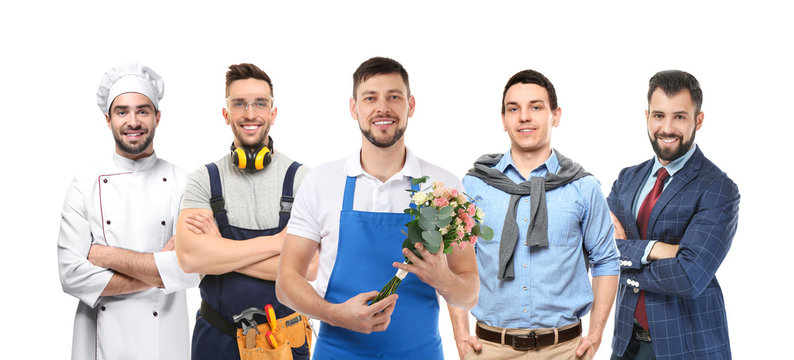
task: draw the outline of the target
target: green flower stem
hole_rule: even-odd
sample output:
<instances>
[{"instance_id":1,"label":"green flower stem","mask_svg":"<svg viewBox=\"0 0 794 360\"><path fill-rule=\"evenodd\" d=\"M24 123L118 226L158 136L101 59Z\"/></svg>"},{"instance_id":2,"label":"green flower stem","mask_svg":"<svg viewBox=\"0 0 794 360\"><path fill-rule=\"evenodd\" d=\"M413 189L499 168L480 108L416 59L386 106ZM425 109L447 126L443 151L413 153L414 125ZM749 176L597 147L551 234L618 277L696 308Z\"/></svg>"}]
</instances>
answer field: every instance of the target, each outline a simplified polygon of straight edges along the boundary
<instances>
[{"instance_id":1,"label":"green flower stem","mask_svg":"<svg viewBox=\"0 0 794 360\"><path fill-rule=\"evenodd\" d=\"M369 305L375 304L381 300L396 292L400 285L402 280L406 274L405 270L399 269L393 278L386 284L375 298L371 301ZM406 260L403 264L410 264L410 261Z\"/></svg>"}]
</instances>

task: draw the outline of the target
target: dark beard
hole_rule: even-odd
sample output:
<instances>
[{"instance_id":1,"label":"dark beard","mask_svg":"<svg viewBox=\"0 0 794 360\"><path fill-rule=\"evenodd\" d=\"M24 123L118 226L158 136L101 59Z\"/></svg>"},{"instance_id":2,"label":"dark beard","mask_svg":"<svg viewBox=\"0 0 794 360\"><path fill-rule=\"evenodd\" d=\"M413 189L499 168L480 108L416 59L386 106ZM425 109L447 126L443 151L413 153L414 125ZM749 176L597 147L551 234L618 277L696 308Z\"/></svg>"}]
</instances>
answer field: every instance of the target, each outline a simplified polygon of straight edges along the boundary
<instances>
[{"instance_id":1,"label":"dark beard","mask_svg":"<svg viewBox=\"0 0 794 360\"><path fill-rule=\"evenodd\" d=\"M658 140L656 140L656 136L651 136L649 133L649 139L652 145L653 150L659 159L669 162L671 162L679 158L685 154L690 150L695 139L696 128L694 128L689 141L681 143L674 151L670 152L663 152L661 148L658 144Z\"/></svg>"},{"instance_id":2,"label":"dark beard","mask_svg":"<svg viewBox=\"0 0 794 360\"><path fill-rule=\"evenodd\" d=\"M132 155L137 155L143 152L150 146L153 141L154 135L154 131L149 132L146 136L142 142L137 145L130 145L126 143L122 140L122 136L120 132L113 131L114 140L119 149L120 149L125 153Z\"/></svg>"},{"instance_id":3,"label":"dark beard","mask_svg":"<svg viewBox=\"0 0 794 360\"><path fill-rule=\"evenodd\" d=\"M393 137L390 141L386 142L379 142L372 133L373 132L365 130L360 128L361 133L368 139L368 141L377 147L382 148L387 148L398 142L405 132L405 129L397 129Z\"/></svg>"},{"instance_id":4,"label":"dark beard","mask_svg":"<svg viewBox=\"0 0 794 360\"><path fill-rule=\"evenodd\" d=\"M243 138L241 134L243 130L239 129L233 129L235 136L240 142L240 146L247 149L251 151L255 151L259 149L263 145L267 143L269 132L270 125L267 123L263 126L266 128L262 132L258 139L257 139L252 143L243 143L241 139Z\"/></svg>"}]
</instances>

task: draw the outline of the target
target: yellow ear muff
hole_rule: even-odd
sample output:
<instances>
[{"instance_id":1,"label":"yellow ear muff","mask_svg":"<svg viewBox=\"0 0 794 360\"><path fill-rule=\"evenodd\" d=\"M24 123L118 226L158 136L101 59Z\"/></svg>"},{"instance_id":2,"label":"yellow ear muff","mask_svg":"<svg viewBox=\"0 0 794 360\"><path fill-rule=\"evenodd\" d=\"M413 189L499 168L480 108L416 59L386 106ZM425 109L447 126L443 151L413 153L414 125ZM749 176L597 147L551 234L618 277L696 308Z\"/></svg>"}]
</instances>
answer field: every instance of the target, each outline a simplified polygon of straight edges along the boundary
<instances>
[{"instance_id":1,"label":"yellow ear muff","mask_svg":"<svg viewBox=\"0 0 794 360\"><path fill-rule=\"evenodd\" d=\"M264 147L257 153L255 160L255 167L258 171L264 168L264 159L266 155L270 152L270 148Z\"/></svg>"},{"instance_id":2,"label":"yellow ear muff","mask_svg":"<svg viewBox=\"0 0 794 360\"><path fill-rule=\"evenodd\" d=\"M235 151L238 161L238 168L243 169L245 169L247 165L247 157L245 151L241 148L236 148Z\"/></svg>"}]
</instances>

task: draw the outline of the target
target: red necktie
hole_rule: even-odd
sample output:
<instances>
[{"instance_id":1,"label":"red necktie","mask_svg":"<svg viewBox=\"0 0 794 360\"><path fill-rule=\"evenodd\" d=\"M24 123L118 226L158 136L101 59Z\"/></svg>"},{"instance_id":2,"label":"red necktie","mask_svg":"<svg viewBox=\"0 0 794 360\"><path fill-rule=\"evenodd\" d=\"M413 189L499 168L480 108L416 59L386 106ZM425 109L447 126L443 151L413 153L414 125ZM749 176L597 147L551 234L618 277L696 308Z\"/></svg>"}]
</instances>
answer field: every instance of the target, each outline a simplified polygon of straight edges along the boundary
<instances>
[{"instance_id":1,"label":"red necktie","mask_svg":"<svg viewBox=\"0 0 794 360\"><path fill-rule=\"evenodd\" d=\"M662 167L657 172L657 176L656 181L652 189L644 200L639 210L637 217L637 224L640 234L642 240L646 240L649 218L653 208L663 190L665 181L669 175L666 169ZM645 296L644 291L640 291L638 301L635 310L634 316L637 321L646 331L649 329L645 304Z\"/></svg>"}]
</instances>

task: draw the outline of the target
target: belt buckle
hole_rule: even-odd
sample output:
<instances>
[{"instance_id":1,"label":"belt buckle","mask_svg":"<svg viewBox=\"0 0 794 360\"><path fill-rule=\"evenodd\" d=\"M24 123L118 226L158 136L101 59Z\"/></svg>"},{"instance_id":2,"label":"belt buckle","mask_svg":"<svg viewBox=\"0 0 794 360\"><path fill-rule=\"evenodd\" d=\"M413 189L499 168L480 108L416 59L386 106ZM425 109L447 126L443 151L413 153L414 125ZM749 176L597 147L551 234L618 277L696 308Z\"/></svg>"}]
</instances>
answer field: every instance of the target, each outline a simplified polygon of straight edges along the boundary
<instances>
[{"instance_id":1,"label":"belt buckle","mask_svg":"<svg viewBox=\"0 0 794 360\"><path fill-rule=\"evenodd\" d=\"M531 331L528 335L512 335L512 342L511 346L516 350L524 351L528 350L532 350L537 348L537 337L535 331ZM524 347L517 343L517 339L525 340L524 339L528 340L528 347Z\"/></svg>"}]
</instances>

